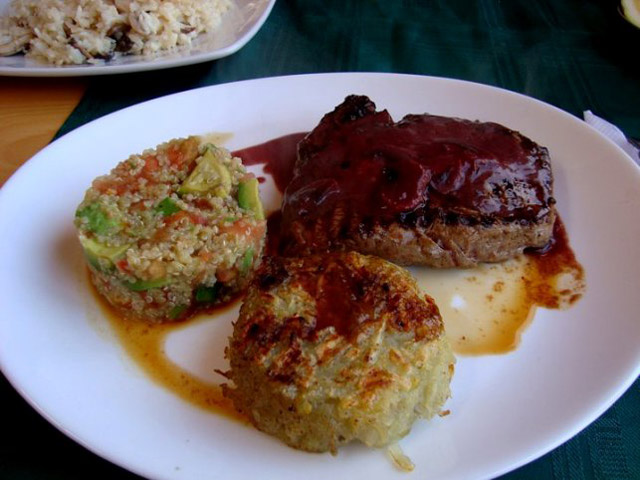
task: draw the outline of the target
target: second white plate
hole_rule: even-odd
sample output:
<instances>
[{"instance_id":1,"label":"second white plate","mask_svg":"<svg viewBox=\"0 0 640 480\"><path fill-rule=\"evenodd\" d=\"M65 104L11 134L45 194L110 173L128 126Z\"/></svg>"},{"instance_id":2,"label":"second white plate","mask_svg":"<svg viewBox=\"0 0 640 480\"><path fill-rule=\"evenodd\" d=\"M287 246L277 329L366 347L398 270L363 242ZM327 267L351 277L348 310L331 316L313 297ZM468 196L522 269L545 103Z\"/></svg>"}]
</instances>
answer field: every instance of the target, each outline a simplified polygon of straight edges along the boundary
<instances>
[{"instance_id":1,"label":"second white plate","mask_svg":"<svg viewBox=\"0 0 640 480\"><path fill-rule=\"evenodd\" d=\"M190 50L162 53L152 59L135 55L118 57L104 63L93 65L53 66L31 60L22 55L15 55L7 57L0 56L0 76L49 77L65 77L106 75L164 69L201 63L221 58L235 53L250 41L265 22L275 4L275 0L232 0L233 7L225 15L219 29L198 37ZM10 0L0 0L0 13L7 13Z\"/></svg>"}]
</instances>

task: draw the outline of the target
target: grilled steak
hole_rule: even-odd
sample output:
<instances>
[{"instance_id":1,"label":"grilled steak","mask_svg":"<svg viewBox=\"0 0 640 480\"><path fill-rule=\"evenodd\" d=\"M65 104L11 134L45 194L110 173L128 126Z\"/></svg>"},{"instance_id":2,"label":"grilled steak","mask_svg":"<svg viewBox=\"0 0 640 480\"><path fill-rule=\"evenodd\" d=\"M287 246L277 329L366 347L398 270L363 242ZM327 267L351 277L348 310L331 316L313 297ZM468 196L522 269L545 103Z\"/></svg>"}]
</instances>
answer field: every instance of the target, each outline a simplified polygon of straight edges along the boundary
<instances>
[{"instance_id":1,"label":"grilled steak","mask_svg":"<svg viewBox=\"0 0 640 480\"><path fill-rule=\"evenodd\" d=\"M527 247L543 248L551 238L555 216L551 169L547 149L518 133L499 124L431 115L408 115L396 123L386 110L377 111L374 103L367 97L352 95L321 120L318 126L299 143L293 179L286 190L282 211L282 253L289 255L304 255L319 251L354 250L379 256L400 264L415 264L439 267L471 267L480 262L501 261L519 254Z\"/></svg>"}]
</instances>

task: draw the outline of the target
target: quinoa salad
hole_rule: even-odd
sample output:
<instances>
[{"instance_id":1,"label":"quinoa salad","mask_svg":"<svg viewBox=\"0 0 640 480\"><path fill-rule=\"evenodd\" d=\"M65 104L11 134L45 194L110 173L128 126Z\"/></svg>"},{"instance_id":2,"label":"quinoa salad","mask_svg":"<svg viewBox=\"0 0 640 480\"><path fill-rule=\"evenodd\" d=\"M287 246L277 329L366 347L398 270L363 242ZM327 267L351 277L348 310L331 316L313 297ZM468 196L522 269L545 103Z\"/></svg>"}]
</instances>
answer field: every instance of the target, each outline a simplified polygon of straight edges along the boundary
<instances>
[{"instance_id":1,"label":"quinoa salad","mask_svg":"<svg viewBox=\"0 0 640 480\"><path fill-rule=\"evenodd\" d=\"M224 14L232 6L231 0L13 0L8 14L0 19L0 55L5 56L21 53L32 59L59 66L101 62L122 54L151 56L160 52L189 47L198 35L214 31L221 24Z\"/></svg>"},{"instance_id":2,"label":"quinoa salad","mask_svg":"<svg viewBox=\"0 0 640 480\"><path fill-rule=\"evenodd\" d=\"M110 303L125 315L155 321L175 320L186 317L197 308L225 300L246 287L260 261L266 229L266 222L259 196L257 178L246 171L239 158L233 156L225 149L217 147L196 136L173 140L121 162L107 175L96 178L76 211L75 222L95 287Z\"/></svg>"}]
</instances>

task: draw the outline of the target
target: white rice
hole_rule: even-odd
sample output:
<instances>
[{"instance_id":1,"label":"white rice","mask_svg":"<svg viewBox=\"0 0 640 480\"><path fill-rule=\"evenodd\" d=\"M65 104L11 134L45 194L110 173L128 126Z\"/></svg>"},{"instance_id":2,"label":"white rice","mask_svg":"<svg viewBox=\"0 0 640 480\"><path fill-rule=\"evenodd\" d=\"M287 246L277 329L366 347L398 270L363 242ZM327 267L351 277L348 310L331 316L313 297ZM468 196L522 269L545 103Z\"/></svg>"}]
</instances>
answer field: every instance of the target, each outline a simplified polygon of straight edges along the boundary
<instances>
[{"instance_id":1,"label":"white rice","mask_svg":"<svg viewBox=\"0 0 640 480\"><path fill-rule=\"evenodd\" d=\"M188 48L198 35L215 30L221 24L222 16L230 7L230 0L12 0L10 14L0 19L0 55L10 55L23 52L30 58L56 65L94 63L109 59L120 54L130 54L150 56L162 51L174 50L180 47Z\"/></svg>"}]
</instances>

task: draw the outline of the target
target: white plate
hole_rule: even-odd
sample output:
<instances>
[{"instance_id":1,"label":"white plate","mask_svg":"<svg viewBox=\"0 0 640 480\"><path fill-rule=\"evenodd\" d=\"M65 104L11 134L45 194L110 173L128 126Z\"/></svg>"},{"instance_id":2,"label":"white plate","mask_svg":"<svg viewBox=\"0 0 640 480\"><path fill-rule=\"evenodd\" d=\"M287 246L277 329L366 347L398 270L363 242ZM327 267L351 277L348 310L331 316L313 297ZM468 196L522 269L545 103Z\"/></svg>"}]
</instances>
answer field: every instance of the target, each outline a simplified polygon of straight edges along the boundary
<instances>
[{"instance_id":1,"label":"white plate","mask_svg":"<svg viewBox=\"0 0 640 480\"><path fill-rule=\"evenodd\" d=\"M511 354L459 359L452 387L451 416L417 424L401 445L417 466L411 478L451 479L492 477L533 460L571 437L595 419L620 396L638 375L640 363L640 297L636 292L640 281L640 222L635 221L640 210L640 171L620 149L573 116L530 98L487 86L439 78L385 74L327 74L263 79L204 88L158 99L109 115L76 130L58 140L27 162L0 190L0 251L3 259L0 273L3 313L0 317L0 366L11 382L40 413L70 437L102 456L139 474L160 479L228 478L298 479L303 471L306 479L410 478L393 468L382 452L355 445L344 447L336 457L298 452L255 430L191 406L152 382L124 354L88 292L80 249L71 226L74 211L90 181L125 157L173 137L216 131L233 132L230 149L252 145L281 135L313 128L322 116L350 93L365 93L396 118L410 112L427 112L501 122L548 146L552 154L558 203L575 251L587 272L587 295L572 308L564 312L539 310L517 350ZM169 355L198 374L214 379L213 368L225 368L221 353L230 329L231 316L202 324L169 340ZM262 191L271 203L278 201L273 191Z\"/></svg>"},{"instance_id":2,"label":"white plate","mask_svg":"<svg viewBox=\"0 0 640 480\"><path fill-rule=\"evenodd\" d=\"M257 32L265 22L275 4L275 0L233 0L231 9L226 13L219 29L199 37L195 40L191 49L187 51L163 53L151 58L134 55L118 57L108 62L96 65L81 65L57 67L48 65L28 59L21 55L5 57L0 56L0 75L9 76L40 77L65 77L102 75L157 70L206 62L233 54L245 45ZM11 0L0 0L0 13L6 13Z\"/></svg>"}]
</instances>

